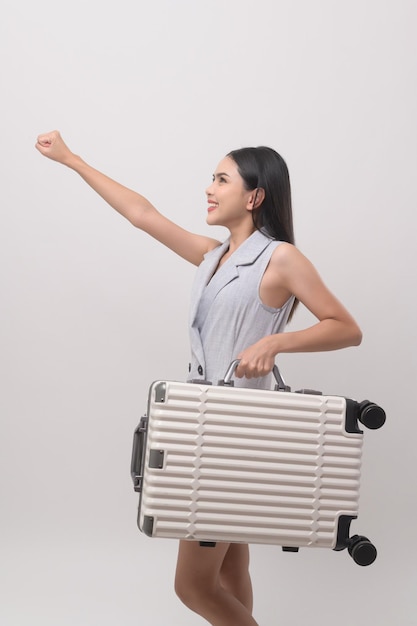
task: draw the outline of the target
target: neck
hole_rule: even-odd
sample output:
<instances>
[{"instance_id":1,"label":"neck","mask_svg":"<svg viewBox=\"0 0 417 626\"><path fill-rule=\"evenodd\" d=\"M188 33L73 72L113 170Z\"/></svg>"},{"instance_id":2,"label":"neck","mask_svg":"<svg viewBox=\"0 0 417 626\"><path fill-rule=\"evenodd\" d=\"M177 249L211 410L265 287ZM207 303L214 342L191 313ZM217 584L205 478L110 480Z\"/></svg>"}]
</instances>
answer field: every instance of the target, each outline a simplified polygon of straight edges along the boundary
<instances>
[{"instance_id":1,"label":"neck","mask_svg":"<svg viewBox=\"0 0 417 626\"><path fill-rule=\"evenodd\" d=\"M255 232L255 228L252 223L250 226L242 226L238 228L234 229L230 229L230 245L229 250L231 254L235 250L247 239Z\"/></svg>"}]
</instances>

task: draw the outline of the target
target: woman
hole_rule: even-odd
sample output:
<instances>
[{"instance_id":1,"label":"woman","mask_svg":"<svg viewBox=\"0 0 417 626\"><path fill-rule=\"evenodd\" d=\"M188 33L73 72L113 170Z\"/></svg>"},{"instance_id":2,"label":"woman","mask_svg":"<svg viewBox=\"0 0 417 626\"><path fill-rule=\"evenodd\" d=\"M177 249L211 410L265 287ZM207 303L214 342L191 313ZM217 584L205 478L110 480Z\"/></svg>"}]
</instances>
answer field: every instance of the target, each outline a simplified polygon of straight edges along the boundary
<instances>
[{"instance_id":1,"label":"woman","mask_svg":"<svg viewBox=\"0 0 417 626\"><path fill-rule=\"evenodd\" d=\"M189 379L206 379L215 382L223 377L232 359L240 360L235 372L237 386L269 388L274 359L279 353L332 350L360 344L361 332L353 318L323 283L314 267L294 245L289 175L285 162L274 150L265 147L236 150L220 160L207 191L207 224L226 226L231 236L224 242L188 232L159 213L147 199L98 172L69 150L58 131L38 136L36 147L44 155L73 169L108 203L132 223L198 267L192 295L190 326L191 354ZM249 568L248 545L221 543L210 549L200 546L198 542L180 541L175 586L177 594L186 605L215 626L254 626L256 622L252 615L253 600ZM303 330L282 333L297 300L301 302L317 317L317 323Z\"/></svg>"}]
</instances>

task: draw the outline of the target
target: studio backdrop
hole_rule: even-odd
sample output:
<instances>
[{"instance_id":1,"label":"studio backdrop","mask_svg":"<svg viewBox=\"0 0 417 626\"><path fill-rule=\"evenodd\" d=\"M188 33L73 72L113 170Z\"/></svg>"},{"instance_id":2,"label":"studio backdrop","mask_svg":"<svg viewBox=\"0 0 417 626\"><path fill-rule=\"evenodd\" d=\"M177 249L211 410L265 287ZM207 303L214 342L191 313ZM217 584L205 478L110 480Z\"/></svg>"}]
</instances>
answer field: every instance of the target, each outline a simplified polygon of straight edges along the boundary
<instances>
[{"instance_id":1,"label":"studio backdrop","mask_svg":"<svg viewBox=\"0 0 417 626\"><path fill-rule=\"evenodd\" d=\"M328 285L358 320L364 335L362 346L331 353L281 355L276 359L288 384L379 403L387 411L387 424L378 432L365 431L359 520L352 525L353 532L370 533L379 553L373 566L359 568L346 553L306 549L292 555L275 547L253 546L251 552L256 618L262 626L285 624L412 626L417 623L415 523L416 515L415 457L416 301L416 58L416 4L411 0L317 0L193 0L36 2L3 0L0 24L0 49L2 62L1 141L0 307L1 543L0 622L6 626L112 626L200 624L204 621L181 605L173 590L177 542L147 538L135 527L138 501L129 475L133 431L145 411L149 384L157 379L185 380L189 358L187 316L194 268L139 231L108 207L75 173L39 155L34 146L38 134L58 128L73 151L115 179L147 196L163 214L190 230L224 239L228 232L205 225L205 190L219 161L229 150L249 145L270 145L283 155L290 169L297 245L313 262ZM297 329L315 322L300 306L289 329Z\"/></svg>"}]
</instances>

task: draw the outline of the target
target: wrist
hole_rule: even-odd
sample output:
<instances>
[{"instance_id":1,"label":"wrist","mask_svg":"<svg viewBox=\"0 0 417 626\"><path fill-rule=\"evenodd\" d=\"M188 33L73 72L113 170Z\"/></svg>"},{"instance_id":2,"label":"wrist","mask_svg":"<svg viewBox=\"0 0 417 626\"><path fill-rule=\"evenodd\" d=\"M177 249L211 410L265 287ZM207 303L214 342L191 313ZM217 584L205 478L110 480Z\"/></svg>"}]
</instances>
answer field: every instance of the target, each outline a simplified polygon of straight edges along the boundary
<instances>
[{"instance_id":1,"label":"wrist","mask_svg":"<svg viewBox=\"0 0 417 626\"><path fill-rule=\"evenodd\" d=\"M85 163L81 158L81 157L71 152L62 160L62 164L63 164L69 168L72 169L77 172L80 172L82 169L86 164Z\"/></svg>"},{"instance_id":2,"label":"wrist","mask_svg":"<svg viewBox=\"0 0 417 626\"><path fill-rule=\"evenodd\" d=\"M264 347L267 353L274 359L279 353L283 351L282 346L281 337L281 333L277 333L279 334L274 334L266 336L261 340L264 344Z\"/></svg>"}]
</instances>

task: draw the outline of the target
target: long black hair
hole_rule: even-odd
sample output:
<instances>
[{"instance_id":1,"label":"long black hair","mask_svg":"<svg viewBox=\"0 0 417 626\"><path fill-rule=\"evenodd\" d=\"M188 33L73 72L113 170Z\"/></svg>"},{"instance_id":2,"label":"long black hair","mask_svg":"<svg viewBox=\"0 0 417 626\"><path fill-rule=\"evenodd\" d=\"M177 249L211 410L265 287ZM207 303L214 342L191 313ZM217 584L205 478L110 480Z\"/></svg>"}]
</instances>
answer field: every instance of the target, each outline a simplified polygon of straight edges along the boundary
<instances>
[{"instance_id":1,"label":"long black hair","mask_svg":"<svg viewBox=\"0 0 417 626\"><path fill-rule=\"evenodd\" d=\"M265 195L264 200L258 208L252 211L252 215L255 227L259 230L265 231L267 235L274 239L295 244L293 224L290 181L288 169L284 159L272 148L261 146L238 149L231 151L227 156L234 160L247 190L264 189Z\"/></svg>"},{"instance_id":2,"label":"long black hair","mask_svg":"<svg viewBox=\"0 0 417 626\"><path fill-rule=\"evenodd\" d=\"M287 166L283 158L274 149L264 146L243 148L231 151L226 155L234 160L247 190L254 190L261 187L264 191L265 196L260 206L252 211L252 217L255 228L262 231L272 239L295 244L292 209L290 178ZM298 301L295 301L290 314L291 319Z\"/></svg>"}]
</instances>

